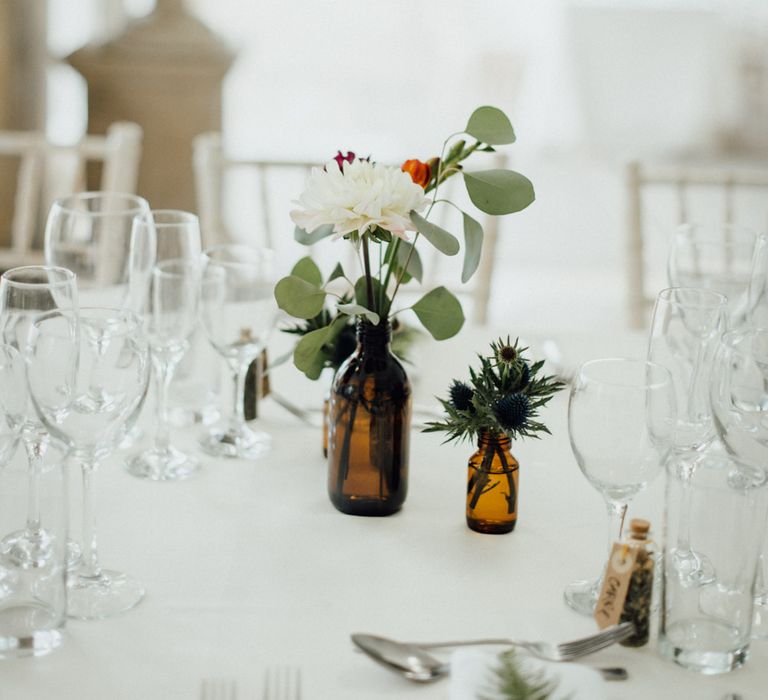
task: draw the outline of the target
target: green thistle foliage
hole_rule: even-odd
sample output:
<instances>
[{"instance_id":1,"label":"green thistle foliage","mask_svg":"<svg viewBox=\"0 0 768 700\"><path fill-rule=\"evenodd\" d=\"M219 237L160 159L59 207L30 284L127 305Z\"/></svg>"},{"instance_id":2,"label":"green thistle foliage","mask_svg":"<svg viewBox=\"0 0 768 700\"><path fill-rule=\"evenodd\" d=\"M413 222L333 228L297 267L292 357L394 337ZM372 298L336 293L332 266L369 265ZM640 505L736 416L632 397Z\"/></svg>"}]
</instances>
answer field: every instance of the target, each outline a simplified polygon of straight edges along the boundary
<instances>
[{"instance_id":1,"label":"green thistle foliage","mask_svg":"<svg viewBox=\"0 0 768 700\"><path fill-rule=\"evenodd\" d=\"M478 355L480 365L478 369L469 367L470 382L466 383L455 379L449 389L449 400L439 399L445 411L445 420L428 423L425 432L447 432L447 441L458 440L474 441L484 431L517 439L525 437L539 438L541 433L550 433L549 429L538 420L539 410L565 385L552 376L542 374L543 361L530 363L524 354L528 348L520 348L517 339L513 344L508 337L505 341L501 338L491 343L489 356Z\"/></svg>"},{"instance_id":2,"label":"green thistle foliage","mask_svg":"<svg viewBox=\"0 0 768 700\"><path fill-rule=\"evenodd\" d=\"M557 687L558 683L547 678L543 672L526 672L520 668L516 652L510 650L500 655L499 664L493 671L494 694L491 696L481 695L479 700L546 700L551 697Z\"/></svg>"}]
</instances>

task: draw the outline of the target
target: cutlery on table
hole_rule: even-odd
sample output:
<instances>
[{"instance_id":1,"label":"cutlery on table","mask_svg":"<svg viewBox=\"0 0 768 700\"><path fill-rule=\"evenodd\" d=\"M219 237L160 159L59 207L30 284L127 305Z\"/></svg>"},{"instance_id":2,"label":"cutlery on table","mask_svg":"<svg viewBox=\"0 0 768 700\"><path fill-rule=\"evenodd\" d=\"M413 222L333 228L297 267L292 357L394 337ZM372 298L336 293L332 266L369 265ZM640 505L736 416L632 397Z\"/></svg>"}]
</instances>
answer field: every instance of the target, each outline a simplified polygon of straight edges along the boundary
<instances>
[{"instance_id":1,"label":"cutlery on table","mask_svg":"<svg viewBox=\"0 0 768 700\"><path fill-rule=\"evenodd\" d=\"M598 651L629 636L633 633L632 623L623 623L591 636L558 645L541 642L519 642L507 639L473 640L466 642L435 643L426 645L404 643L373 635L361 634L352 634L352 641L363 651L373 659L385 667L402 675L409 680L420 682L430 682L448 674L450 670L450 666L431 655L424 649L479 645L477 644L510 645L519 646L540 659L551 661L569 661ZM606 680L622 680L628 677L625 669L621 668L598 669Z\"/></svg>"},{"instance_id":2,"label":"cutlery on table","mask_svg":"<svg viewBox=\"0 0 768 700\"><path fill-rule=\"evenodd\" d=\"M269 667L265 675L262 700L301 700L302 695L301 690L301 672L299 668L287 666L277 666L273 667Z\"/></svg>"},{"instance_id":3,"label":"cutlery on table","mask_svg":"<svg viewBox=\"0 0 768 700\"><path fill-rule=\"evenodd\" d=\"M201 681L200 696L200 700L237 700L237 684L235 680L222 678L206 678Z\"/></svg>"}]
</instances>

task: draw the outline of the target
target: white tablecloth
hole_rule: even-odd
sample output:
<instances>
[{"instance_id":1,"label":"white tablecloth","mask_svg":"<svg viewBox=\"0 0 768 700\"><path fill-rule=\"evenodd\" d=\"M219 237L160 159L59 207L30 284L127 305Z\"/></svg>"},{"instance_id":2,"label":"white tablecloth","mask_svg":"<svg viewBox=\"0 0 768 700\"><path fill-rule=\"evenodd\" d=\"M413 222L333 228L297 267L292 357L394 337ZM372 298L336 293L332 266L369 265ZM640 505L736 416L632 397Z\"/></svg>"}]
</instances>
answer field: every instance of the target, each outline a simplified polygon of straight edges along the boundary
<instances>
[{"instance_id":1,"label":"white tablecloth","mask_svg":"<svg viewBox=\"0 0 768 700\"><path fill-rule=\"evenodd\" d=\"M47 657L0 662L0 699L5 700L68 698L87 700L196 700L202 677L236 677L242 699L260 698L264 670L273 664L301 666L305 700L353 700L410 697L435 700L448 697L445 681L423 687L400 679L351 649L350 632L365 631L407 640L499 636L562 641L594 631L594 621L571 612L562 601L562 589L570 579L597 574L605 551L605 514L600 496L589 486L576 465L568 443L565 392L551 402L545 416L554 436L512 445L521 464L520 518L514 533L494 537L471 532L464 523L465 467L472 445L441 445L441 435L413 433L409 493L403 512L388 518L360 518L338 514L326 497L326 471L318 433L270 402L263 406L262 426L273 434L272 454L256 462L205 459L203 471L184 483L156 483L137 480L120 469L121 454L106 462L97 482L102 564L133 573L147 586L147 597L135 610L105 621L69 621L63 647ZM609 685L610 699L687 698L719 700L726 691L741 692L746 700L766 698L768 643L755 641L747 667L722 677L703 677L659 658L652 647L636 650L615 647L591 658L590 664L627 666L632 680ZM475 350L483 350L492 335L468 329L453 341L426 344L417 351L417 402L444 390L452 376L463 376ZM644 354L641 336L567 338L563 343L566 358L575 361L598 355ZM305 405L319 405L320 390L286 365L272 379L281 392ZM649 517L660 535L662 488L660 479L632 505L630 513ZM198 429L175 432L179 444L193 449Z\"/></svg>"}]
</instances>

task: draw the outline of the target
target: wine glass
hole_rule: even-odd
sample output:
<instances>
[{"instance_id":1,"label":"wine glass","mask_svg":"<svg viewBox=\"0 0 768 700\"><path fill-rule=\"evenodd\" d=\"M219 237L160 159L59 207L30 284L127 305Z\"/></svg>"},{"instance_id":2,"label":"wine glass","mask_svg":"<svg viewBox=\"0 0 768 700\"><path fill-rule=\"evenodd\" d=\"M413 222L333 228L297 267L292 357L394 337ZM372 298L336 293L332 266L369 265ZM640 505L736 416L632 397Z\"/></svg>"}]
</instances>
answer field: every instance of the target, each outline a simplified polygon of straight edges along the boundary
<instances>
[{"instance_id":1,"label":"wine glass","mask_svg":"<svg viewBox=\"0 0 768 700\"><path fill-rule=\"evenodd\" d=\"M16 452L23 426L27 401L26 376L23 358L13 345L0 344L0 469L6 467ZM3 563L16 567L30 568L27 562L16 561L14 546L23 536L30 534L25 530L5 537L0 545ZM12 591L13 578L4 567L0 566L0 600Z\"/></svg>"},{"instance_id":2,"label":"wine glass","mask_svg":"<svg viewBox=\"0 0 768 700\"><path fill-rule=\"evenodd\" d=\"M0 468L8 464L16 451L23 427L27 402L27 392L24 361L18 350L9 344L0 343Z\"/></svg>"},{"instance_id":3,"label":"wine glass","mask_svg":"<svg viewBox=\"0 0 768 700\"><path fill-rule=\"evenodd\" d=\"M628 501L644 488L660 471L672 447L676 421L675 393L668 369L649 361L614 358L592 360L582 365L578 371L571 389L568 412L570 442L579 467L592 486L603 495L609 514L609 548L621 532ZM588 615L593 614L603 575L596 579L576 581L567 586L564 593L565 602L577 612Z\"/></svg>"},{"instance_id":4,"label":"wine glass","mask_svg":"<svg viewBox=\"0 0 768 700\"><path fill-rule=\"evenodd\" d=\"M78 568L68 580L68 612L71 617L86 619L104 618L134 607L144 595L143 587L131 576L101 567L97 550L94 508L93 482L99 463L112 452L135 421L146 395L149 375L149 358L148 347L139 318L131 312L120 309L81 307L79 317L69 312L53 312L36 318L31 329L27 367L29 388L36 411L49 432L70 446L74 458L81 463L83 480L83 554Z\"/></svg>"},{"instance_id":5,"label":"wine glass","mask_svg":"<svg viewBox=\"0 0 768 700\"><path fill-rule=\"evenodd\" d=\"M713 357L717 342L725 330L727 319L727 299L721 294L707 289L691 288L669 288L659 293L654 309L648 347L648 359L667 368L670 373L676 398L677 416L673 450L670 459L680 479L683 497L680 513L679 535L672 562L681 578L689 585L702 585L714 580L714 571L708 559L691 548L689 519L691 491L690 485L693 473L703 453L716 437L709 400L709 383Z\"/></svg>"},{"instance_id":6,"label":"wine glass","mask_svg":"<svg viewBox=\"0 0 768 700\"><path fill-rule=\"evenodd\" d=\"M28 358L28 335L35 319L44 313L59 309L76 314L78 306L76 279L71 271L60 267L26 266L9 270L0 277L0 340L16 348L24 359ZM25 416L21 435L28 463L28 504L26 524L24 528L6 535L0 542L0 552L4 559L24 568L43 566L54 552L51 546L51 538L41 522L39 498L41 468L50 443L50 436L38 418L30 399L25 399ZM80 555L79 547L72 541L67 546L67 559L69 564L75 563ZM23 395L27 396L25 385Z\"/></svg>"},{"instance_id":7,"label":"wine glass","mask_svg":"<svg viewBox=\"0 0 768 700\"><path fill-rule=\"evenodd\" d=\"M134 219L137 240L156 239L156 263L151 275L150 291L143 311L156 381L156 426L154 446L129 459L126 464L127 470L135 476L157 480L174 480L188 477L198 469L199 461L196 457L188 455L171 444L168 414L168 392L175 370L189 348L191 336L195 329L197 318L200 281L200 259L201 249L199 224L196 215L187 212L170 210L157 210ZM140 230L153 227L156 233L149 235Z\"/></svg>"},{"instance_id":8,"label":"wine glass","mask_svg":"<svg viewBox=\"0 0 768 700\"><path fill-rule=\"evenodd\" d=\"M768 473L768 329L744 328L730 331L722 337L716 355L710 390L715 427L727 451L734 459L745 474L744 479L750 482L749 469ZM768 588L766 581L764 555L756 573L754 617L752 632L754 637L768 638Z\"/></svg>"},{"instance_id":9,"label":"wine glass","mask_svg":"<svg viewBox=\"0 0 768 700\"><path fill-rule=\"evenodd\" d=\"M222 245L205 251L201 293L201 314L203 326L211 344L225 359L232 375L233 387L233 404L230 417L225 425L215 426L210 433L201 440L201 446L207 453L217 456L255 458L269 450L271 439L266 433L252 431L244 422L244 382L249 365L259 356L265 347L268 336L276 323L278 310L273 296L272 251L237 245Z\"/></svg>"},{"instance_id":10,"label":"wine glass","mask_svg":"<svg viewBox=\"0 0 768 700\"><path fill-rule=\"evenodd\" d=\"M709 289L721 293L727 298L730 324L733 328L742 323L746 315L748 294L756 236L750 229L730 224L718 224L708 225L688 223L680 226L673 239L669 253L667 270L670 287L685 287Z\"/></svg>"},{"instance_id":11,"label":"wine glass","mask_svg":"<svg viewBox=\"0 0 768 700\"><path fill-rule=\"evenodd\" d=\"M154 228L133 229L134 218L149 213L150 209L146 200L136 195L112 192L83 192L59 199L54 202L47 217L44 248L47 265L69 268L76 274L81 303L85 306L103 305L140 312L146 300L155 252Z\"/></svg>"}]
</instances>

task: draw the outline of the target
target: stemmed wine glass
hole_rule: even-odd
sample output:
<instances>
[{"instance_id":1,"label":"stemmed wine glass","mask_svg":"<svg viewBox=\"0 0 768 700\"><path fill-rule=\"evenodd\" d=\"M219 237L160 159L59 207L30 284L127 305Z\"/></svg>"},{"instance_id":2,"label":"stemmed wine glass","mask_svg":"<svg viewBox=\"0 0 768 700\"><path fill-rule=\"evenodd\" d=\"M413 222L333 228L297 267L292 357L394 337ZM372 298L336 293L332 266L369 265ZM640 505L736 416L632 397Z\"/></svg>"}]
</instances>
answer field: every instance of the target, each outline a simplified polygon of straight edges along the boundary
<instances>
[{"instance_id":1,"label":"stemmed wine glass","mask_svg":"<svg viewBox=\"0 0 768 700\"><path fill-rule=\"evenodd\" d=\"M186 454L171 444L167 405L169 387L177 366L189 348L191 336L196 327L200 281L200 265L201 249L198 219L193 213L169 210L157 210L135 218L134 227L136 240L155 238L157 244L156 263L151 275L150 290L144 311L144 320L149 342L157 389L156 400L157 419L154 446L129 459L125 467L133 475L154 480L173 480L188 477L199 467L199 459ZM155 228L153 237L140 231L144 228Z\"/></svg>"},{"instance_id":2,"label":"stemmed wine glass","mask_svg":"<svg viewBox=\"0 0 768 700\"><path fill-rule=\"evenodd\" d=\"M729 326L734 327L743 323L746 314L748 289L750 281L756 236L750 229L731 224L708 224L688 223L680 226L676 232L670 247L667 270L670 287L685 287L709 289L723 294L728 299Z\"/></svg>"},{"instance_id":3,"label":"stemmed wine glass","mask_svg":"<svg viewBox=\"0 0 768 700\"><path fill-rule=\"evenodd\" d=\"M751 480L748 469L768 474L768 329L744 328L730 331L722 337L716 355L710 390L715 426L723 444L730 455L734 458L748 485ZM768 638L768 586L766 581L764 556L760 559L755 586L755 600L752 633L753 637Z\"/></svg>"},{"instance_id":4,"label":"stemmed wine glass","mask_svg":"<svg viewBox=\"0 0 768 700\"><path fill-rule=\"evenodd\" d=\"M673 449L670 459L680 476L684 495L680 516L679 536L672 563L681 579L688 585L702 585L714 580L714 571L708 559L691 548L689 519L691 491L690 484L695 469L704 452L716 437L709 399L709 384L713 358L719 337L725 332L727 320L727 299L721 294L707 289L691 288L671 288L660 291L655 304L648 346L648 359L667 368L670 373L676 398L677 418Z\"/></svg>"},{"instance_id":5,"label":"stemmed wine glass","mask_svg":"<svg viewBox=\"0 0 768 700\"><path fill-rule=\"evenodd\" d=\"M232 375L233 385L233 404L228 423L215 427L200 443L205 452L217 456L255 458L268 451L271 440L266 433L252 431L244 422L244 382L249 365L259 356L265 347L268 336L276 323L278 310L273 296L272 251L237 245L222 245L205 251L201 293L201 315L204 329L212 345L225 359Z\"/></svg>"},{"instance_id":6,"label":"stemmed wine glass","mask_svg":"<svg viewBox=\"0 0 768 700\"><path fill-rule=\"evenodd\" d=\"M110 454L134 423L146 395L149 375L149 358L148 347L139 318L131 312L113 308L81 307L79 317L69 312L54 312L38 317L32 325L27 363L29 388L36 411L51 434L68 444L75 459L81 463L83 479L83 554L78 568L68 582L68 615L82 619L102 618L133 608L145 594L142 586L129 575L101 568L97 551L93 489L93 479L99 463Z\"/></svg>"},{"instance_id":7,"label":"stemmed wine glass","mask_svg":"<svg viewBox=\"0 0 768 700\"><path fill-rule=\"evenodd\" d=\"M653 362L616 358L593 360L585 363L579 369L571 389L568 412L569 434L572 449L581 470L592 486L604 496L609 515L609 546L620 536L628 501L644 488L659 473L672 447L676 418L675 398L672 380L667 369ZM603 575L596 579L576 581L567 586L564 593L566 603L577 612L588 615L593 614Z\"/></svg>"},{"instance_id":8,"label":"stemmed wine glass","mask_svg":"<svg viewBox=\"0 0 768 700\"><path fill-rule=\"evenodd\" d=\"M102 305L139 312L143 309L148 289L156 248L153 227L133 229L134 218L149 213L150 209L146 200L135 195L115 192L83 192L59 199L54 202L47 218L45 234L45 257L48 265L66 267L76 274L81 305L88 306Z\"/></svg>"},{"instance_id":9,"label":"stemmed wine glass","mask_svg":"<svg viewBox=\"0 0 768 700\"><path fill-rule=\"evenodd\" d=\"M78 307L76 280L72 271L60 267L28 266L11 269L0 276L0 339L18 350L22 357L27 358L29 332L36 318L47 312L58 310L76 314ZM22 567L43 566L52 554L51 539L40 518L39 490L40 472L51 438L39 419L30 400L25 398L25 418L21 434L28 462L28 499L27 520L24 528L7 535L0 542L0 551L4 559ZM76 562L80 554L78 545L70 541L67 546L67 560L70 565ZM25 386L23 396L27 396Z\"/></svg>"}]
</instances>

